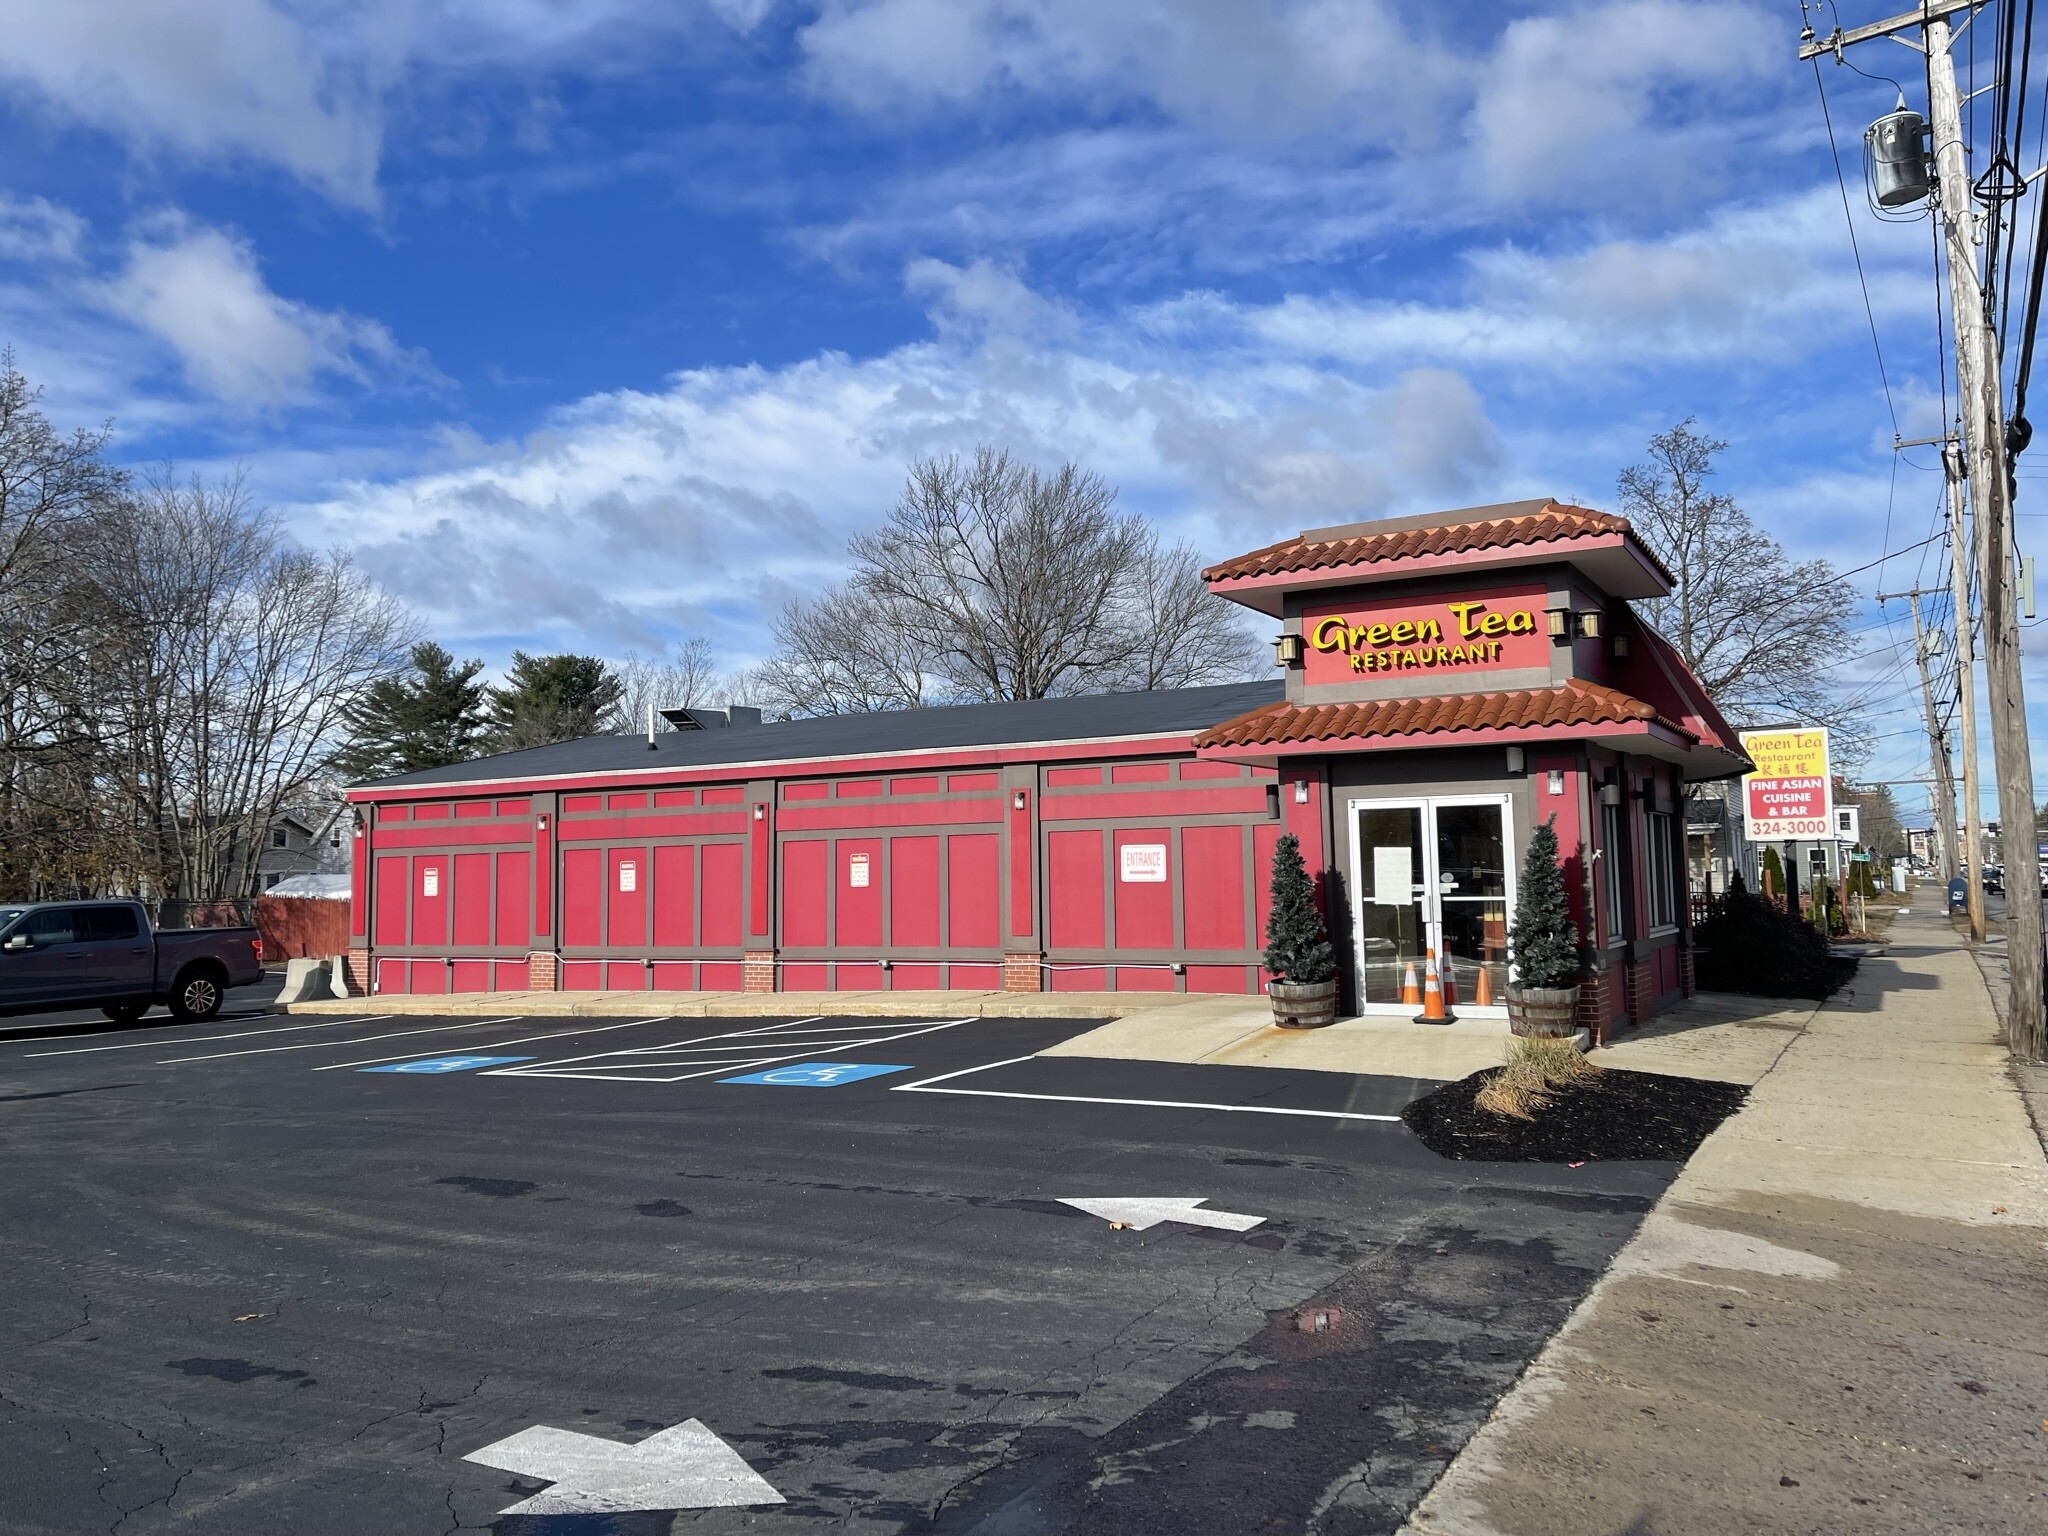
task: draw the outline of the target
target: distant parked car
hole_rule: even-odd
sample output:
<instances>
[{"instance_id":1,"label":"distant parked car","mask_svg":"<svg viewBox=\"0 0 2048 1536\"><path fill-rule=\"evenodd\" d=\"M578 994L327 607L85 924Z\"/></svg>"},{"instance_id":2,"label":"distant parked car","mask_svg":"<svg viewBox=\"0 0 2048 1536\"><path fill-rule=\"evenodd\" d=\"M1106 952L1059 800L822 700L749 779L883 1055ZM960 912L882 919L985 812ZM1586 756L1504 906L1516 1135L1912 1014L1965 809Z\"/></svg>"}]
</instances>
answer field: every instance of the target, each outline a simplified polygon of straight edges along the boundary
<instances>
[{"instance_id":1,"label":"distant parked car","mask_svg":"<svg viewBox=\"0 0 2048 1536\"><path fill-rule=\"evenodd\" d=\"M115 1022L131 1022L155 1002L164 1002L179 1022L203 1021L218 1012L228 987L253 983L261 977L260 939L254 927L237 927L154 931L144 907L138 902L106 901L0 906L0 1014L17 1014L55 1008L99 1008Z\"/></svg>"},{"instance_id":2,"label":"distant parked car","mask_svg":"<svg viewBox=\"0 0 2048 1536\"><path fill-rule=\"evenodd\" d=\"M2004 894L2004 873L2001 865L1986 865L1982 872L1983 889L1988 893Z\"/></svg>"}]
</instances>

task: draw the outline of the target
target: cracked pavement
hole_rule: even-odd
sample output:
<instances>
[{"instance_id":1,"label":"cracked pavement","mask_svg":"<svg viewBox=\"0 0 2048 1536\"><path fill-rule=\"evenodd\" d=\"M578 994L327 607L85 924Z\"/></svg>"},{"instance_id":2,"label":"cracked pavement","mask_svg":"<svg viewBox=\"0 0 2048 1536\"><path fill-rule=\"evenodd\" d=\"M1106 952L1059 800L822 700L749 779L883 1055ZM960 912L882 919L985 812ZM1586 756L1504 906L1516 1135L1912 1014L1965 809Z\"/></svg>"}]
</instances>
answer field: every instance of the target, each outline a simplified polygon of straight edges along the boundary
<instances>
[{"instance_id":1,"label":"cracked pavement","mask_svg":"<svg viewBox=\"0 0 2048 1536\"><path fill-rule=\"evenodd\" d=\"M1391 1531L1591 1284L1675 1172L1659 1163L1556 1168L1441 1162L1397 1124L893 1093L889 1077L824 1089L311 1071L358 1032L337 1026L331 1048L183 1063L179 1031L160 1027L76 1042L120 1049L59 1057L19 1028L0 1047L0 1249L11 1281L1 1294L0 1528L18 1535L175 1532L651 1536L684 1531L1063 1533ZM790 1500L781 1507L599 1517L502 1517L496 1512L540 1486L460 1460L465 1452L537 1423L630 1441L692 1416L703 1420ZM1394 1111L1428 1082L1041 1057L1033 1080L1104 1096L1250 1095ZM889 1047L875 1058L941 1073L1037 1051L1086 1024L987 1019ZM1187 1194L1268 1219L1245 1234L1173 1225L1125 1232L1054 1202L1068 1194ZM637 1046L706 1031L693 1021L661 1021L629 1036ZM621 1044L613 1035L535 1047L559 1058Z\"/></svg>"}]
</instances>

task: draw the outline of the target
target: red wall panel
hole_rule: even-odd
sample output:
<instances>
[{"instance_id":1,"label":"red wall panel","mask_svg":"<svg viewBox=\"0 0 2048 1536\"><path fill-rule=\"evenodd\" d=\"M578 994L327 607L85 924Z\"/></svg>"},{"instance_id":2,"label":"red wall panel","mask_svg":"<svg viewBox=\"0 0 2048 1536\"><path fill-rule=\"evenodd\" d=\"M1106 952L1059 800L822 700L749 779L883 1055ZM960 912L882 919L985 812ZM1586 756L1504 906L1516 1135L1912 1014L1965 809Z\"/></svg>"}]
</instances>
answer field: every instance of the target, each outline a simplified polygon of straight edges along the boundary
<instances>
[{"instance_id":1,"label":"red wall panel","mask_svg":"<svg viewBox=\"0 0 2048 1536\"><path fill-rule=\"evenodd\" d=\"M569 991L602 990L602 961L564 961L561 966L561 989Z\"/></svg>"},{"instance_id":2,"label":"red wall panel","mask_svg":"<svg viewBox=\"0 0 2048 1536\"><path fill-rule=\"evenodd\" d=\"M935 835L925 836L900 836L890 840L888 886L890 919L889 944L899 947L937 947L941 942L940 839Z\"/></svg>"},{"instance_id":3,"label":"red wall panel","mask_svg":"<svg viewBox=\"0 0 2048 1536\"><path fill-rule=\"evenodd\" d=\"M883 846L881 839L842 839L836 844L835 871L836 928L834 941L838 947L875 951L882 946ZM855 884L854 874L864 861L866 885Z\"/></svg>"},{"instance_id":4,"label":"red wall panel","mask_svg":"<svg viewBox=\"0 0 2048 1536\"><path fill-rule=\"evenodd\" d=\"M381 855L376 858L374 942L381 946L404 945L407 937L409 860L405 856Z\"/></svg>"},{"instance_id":5,"label":"red wall panel","mask_svg":"<svg viewBox=\"0 0 2048 1536\"><path fill-rule=\"evenodd\" d=\"M573 848L562 852L562 942L567 945L595 947L603 942L601 923L603 909L605 872L602 851L595 849Z\"/></svg>"},{"instance_id":6,"label":"red wall panel","mask_svg":"<svg viewBox=\"0 0 2048 1536\"><path fill-rule=\"evenodd\" d=\"M695 944L695 884L697 849L691 845L668 845L655 848L652 854L653 944L657 947L686 947Z\"/></svg>"},{"instance_id":7,"label":"red wall panel","mask_svg":"<svg viewBox=\"0 0 2048 1536\"><path fill-rule=\"evenodd\" d=\"M1240 965L1192 965L1186 966L1186 990L1191 993L1222 994L1242 994L1247 992L1247 967Z\"/></svg>"},{"instance_id":8,"label":"red wall panel","mask_svg":"<svg viewBox=\"0 0 2048 1536\"><path fill-rule=\"evenodd\" d=\"M449 887L449 859L444 855L423 855L414 858L411 883L413 904L412 943L417 946L446 944L448 937L450 896Z\"/></svg>"},{"instance_id":9,"label":"red wall panel","mask_svg":"<svg viewBox=\"0 0 2048 1536\"><path fill-rule=\"evenodd\" d=\"M1092 830L1053 831L1047 837L1047 944L1049 949L1099 949L1105 945L1106 931L1103 904L1103 833Z\"/></svg>"},{"instance_id":10,"label":"red wall panel","mask_svg":"<svg viewBox=\"0 0 2048 1536\"><path fill-rule=\"evenodd\" d=\"M827 914L832 886L831 845L821 838L786 842L782 854L782 942L789 946L823 946L828 943Z\"/></svg>"},{"instance_id":11,"label":"red wall panel","mask_svg":"<svg viewBox=\"0 0 2048 1536\"><path fill-rule=\"evenodd\" d=\"M1247 946L1243 830L1237 826L1196 826L1182 829L1180 873L1185 944L1189 950L1240 950Z\"/></svg>"},{"instance_id":12,"label":"red wall panel","mask_svg":"<svg viewBox=\"0 0 2048 1536\"><path fill-rule=\"evenodd\" d=\"M1174 941L1172 884L1176 876L1170 828L1162 827L1117 830L1114 834L1115 850L1111 866L1114 894L1115 924L1113 943L1117 949L1172 949ZM1167 880L1159 883L1133 883L1121 879L1121 849L1132 844L1162 844L1166 846ZM1119 980L1119 989L1128 989Z\"/></svg>"},{"instance_id":13,"label":"red wall panel","mask_svg":"<svg viewBox=\"0 0 2048 1536\"><path fill-rule=\"evenodd\" d=\"M639 847L609 849L607 857L607 886L608 926L606 942L608 948L643 949L647 939L648 866L646 849Z\"/></svg>"},{"instance_id":14,"label":"red wall panel","mask_svg":"<svg viewBox=\"0 0 2048 1536\"><path fill-rule=\"evenodd\" d=\"M1000 839L996 833L953 835L947 838L947 878L948 944L952 949L996 949L1000 943Z\"/></svg>"},{"instance_id":15,"label":"red wall panel","mask_svg":"<svg viewBox=\"0 0 2048 1536\"><path fill-rule=\"evenodd\" d=\"M483 960L457 960L450 968L450 991L457 993L481 993L491 990L491 963Z\"/></svg>"},{"instance_id":16,"label":"red wall panel","mask_svg":"<svg viewBox=\"0 0 2048 1536\"><path fill-rule=\"evenodd\" d=\"M1273 856L1282 829L1271 823L1253 826L1253 869L1248 873L1254 896L1254 916L1250 947L1263 950L1266 924L1270 909L1270 887Z\"/></svg>"},{"instance_id":17,"label":"red wall panel","mask_svg":"<svg viewBox=\"0 0 2048 1536\"><path fill-rule=\"evenodd\" d=\"M701 907L701 944L706 947L738 947L742 945L745 849L743 844L704 844L701 851L700 903Z\"/></svg>"},{"instance_id":18,"label":"red wall panel","mask_svg":"<svg viewBox=\"0 0 2048 1536\"><path fill-rule=\"evenodd\" d=\"M453 944L459 948L482 948L491 945L492 894L491 889L491 856L485 852L453 855Z\"/></svg>"},{"instance_id":19,"label":"red wall panel","mask_svg":"<svg viewBox=\"0 0 2048 1536\"><path fill-rule=\"evenodd\" d=\"M531 898L531 856L524 850L496 854L496 901L495 943L502 947L523 947L529 942L529 905Z\"/></svg>"}]
</instances>

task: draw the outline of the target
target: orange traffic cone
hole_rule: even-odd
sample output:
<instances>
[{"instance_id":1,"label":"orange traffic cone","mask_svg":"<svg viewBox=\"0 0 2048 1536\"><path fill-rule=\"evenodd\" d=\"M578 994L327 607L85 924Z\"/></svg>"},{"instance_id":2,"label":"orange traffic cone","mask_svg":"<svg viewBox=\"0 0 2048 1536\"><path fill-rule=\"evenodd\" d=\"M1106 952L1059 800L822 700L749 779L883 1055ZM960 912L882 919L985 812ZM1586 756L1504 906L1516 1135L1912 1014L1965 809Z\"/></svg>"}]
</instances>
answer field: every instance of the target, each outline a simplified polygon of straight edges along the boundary
<instances>
[{"instance_id":1,"label":"orange traffic cone","mask_svg":"<svg viewBox=\"0 0 2048 1536\"><path fill-rule=\"evenodd\" d=\"M1455 1007L1457 1001L1455 979L1455 967L1453 958L1447 953L1440 965L1442 991L1446 1008Z\"/></svg>"},{"instance_id":2,"label":"orange traffic cone","mask_svg":"<svg viewBox=\"0 0 2048 1536\"><path fill-rule=\"evenodd\" d=\"M1416 1018L1415 1022L1441 1023L1448 1022L1438 970L1432 949L1426 959L1424 971L1424 993L1422 1001L1422 1011Z\"/></svg>"},{"instance_id":3,"label":"orange traffic cone","mask_svg":"<svg viewBox=\"0 0 2048 1536\"><path fill-rule=\"evenodd\" d=\"M1402 985L1401 1002L1405 1005L1420 1005L1422 996L1413 962L1411 961L1406 968Z\"/></svg>"},{"instance_id":4,"label":"orange traffic cone","mask_svg":"<svg viewBox=\"0 0 2048 1536\"><path fill-rule=\"evenodd\" d=\"M1479 966L1475 989L1474 1006L1486 1007L1492 1005L1492 995L1489 972L1487 967L1483 961Z\"/></svg>"}]
</instances>

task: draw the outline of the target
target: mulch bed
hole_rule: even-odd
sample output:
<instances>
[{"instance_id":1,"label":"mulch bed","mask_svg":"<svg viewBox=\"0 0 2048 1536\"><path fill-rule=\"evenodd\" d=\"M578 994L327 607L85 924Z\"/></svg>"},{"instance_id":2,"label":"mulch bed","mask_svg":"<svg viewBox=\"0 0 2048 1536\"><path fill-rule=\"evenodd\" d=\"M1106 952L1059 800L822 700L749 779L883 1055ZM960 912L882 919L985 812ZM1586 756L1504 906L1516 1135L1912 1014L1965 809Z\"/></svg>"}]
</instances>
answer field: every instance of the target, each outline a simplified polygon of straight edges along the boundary
<instances>
[{"instance_id":1,"label":"mulch bed","mask_svg":"<svg viewBox=\"0 0 2048 1536\"><path fill-rule=\"evenodd\" d=\"M1423 1143L1440 1156L1457 1160L1562 1163L1643 1159L1685 1161L1720 1123L1742 1105L1750 1091L1742 1085L1608 1068L1579 1086L1561 1089L1528 1122L1477 1108L1473 1099L1492 1071L1477 1073L1443 1087L1409 1104L1401 1117Z\"/></svg>"}]
</instances>

